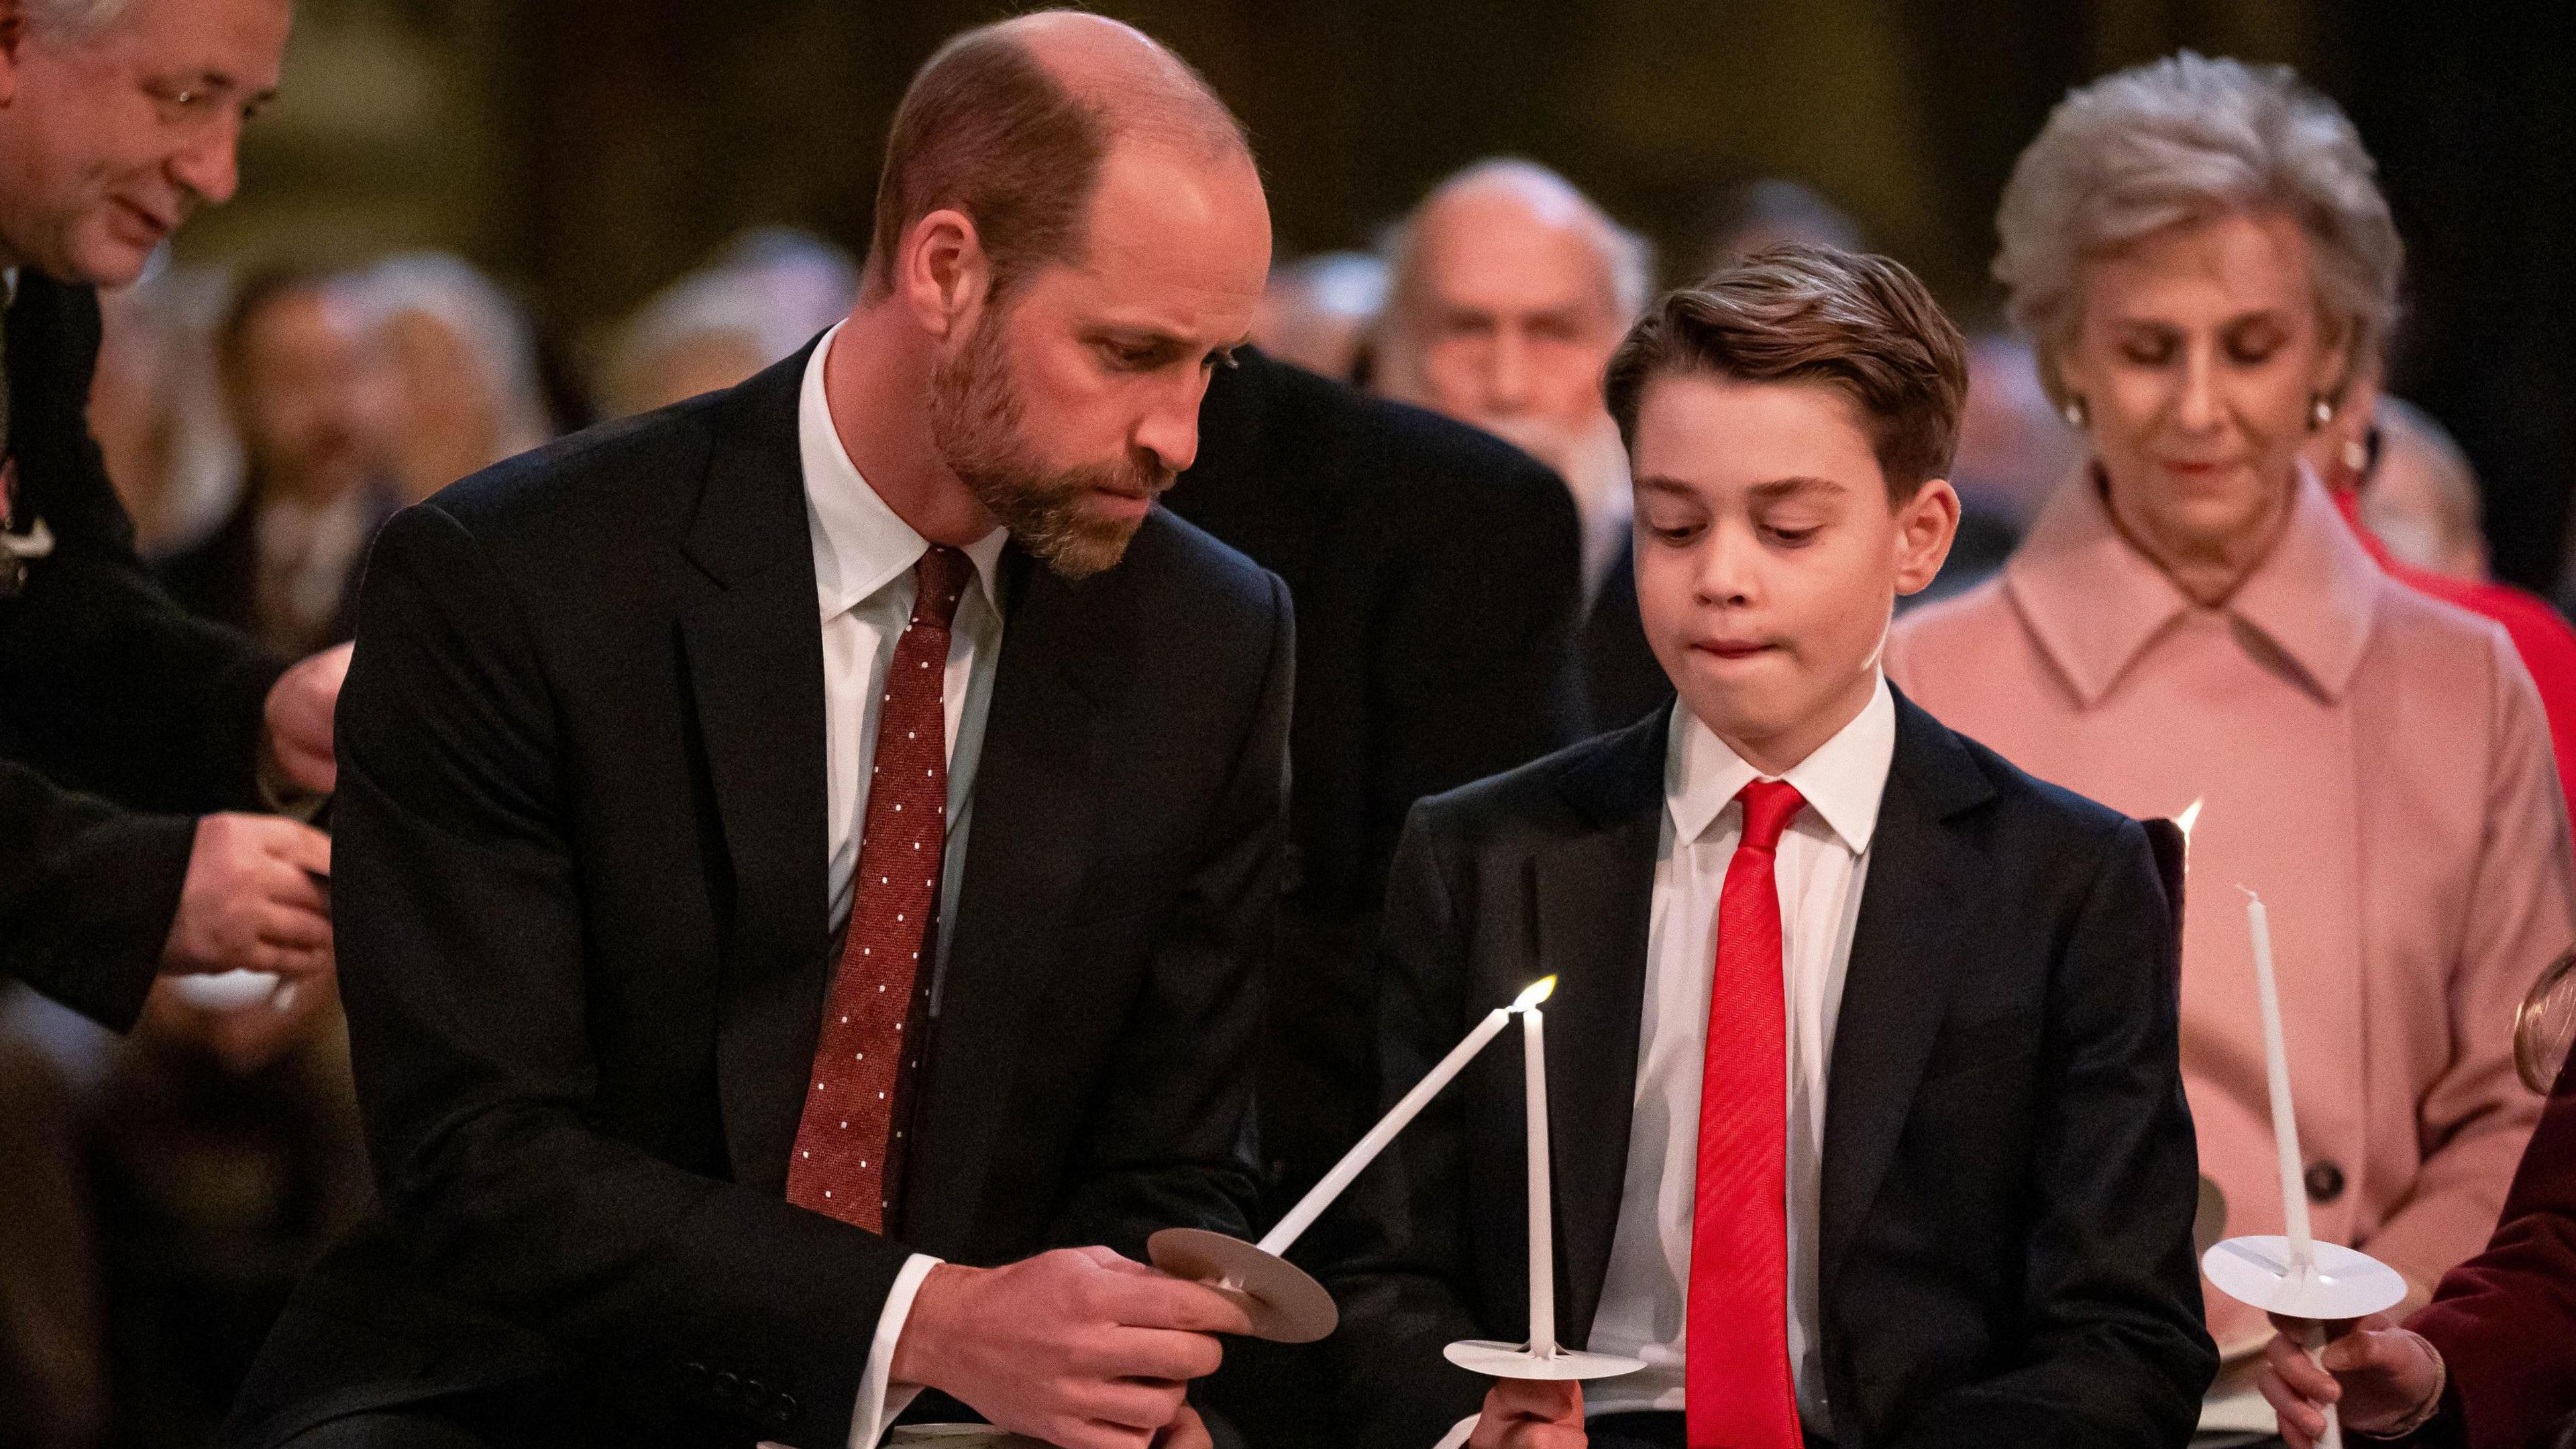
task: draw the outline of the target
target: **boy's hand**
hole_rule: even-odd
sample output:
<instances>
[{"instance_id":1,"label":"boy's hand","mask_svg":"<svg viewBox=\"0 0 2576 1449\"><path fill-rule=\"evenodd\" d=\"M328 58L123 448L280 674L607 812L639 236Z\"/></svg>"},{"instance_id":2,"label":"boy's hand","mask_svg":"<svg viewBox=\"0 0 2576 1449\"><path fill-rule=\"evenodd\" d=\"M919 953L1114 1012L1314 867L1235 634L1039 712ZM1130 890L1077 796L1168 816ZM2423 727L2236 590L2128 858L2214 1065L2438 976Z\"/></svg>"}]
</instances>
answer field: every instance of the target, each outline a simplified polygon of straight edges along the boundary
<instances>
[{"instance_id":1,"label":"boy's hand","mask_svg":"<svg viewBox=\"0 0 2576 1449\"><path fill-rule=\"evenodd\" d=\"M1587 1444L1581 1387L1578 1382L1551 1382L1499 1379L1486 1396L1479 1421L1468 1441L1468 1449L1584 1449Z\"/></svg>"},{"instance_id":2,"label":"boy's hand","mask_svg":"<svg viewBox=\"0 0 2576 1449\"><path fill-rule=\"evenodd\" d=\"M2305 1323L2274 1317L2279 1334L2268 1347L2260 1389L2276 1411L2282 1436L2291 1449L2312 1449L2323 1432L2325 1406L2338 1403L2343 1427L2361 1433L2387 1433L2419 1417L2441 1391L2443 1377L2438 1354L2426 1340L2376 1315L2358 1322L2328 1325L2333 1338L2322 1354L2322 1368L2298 1343Z\"/></svg>"}]
</instances>

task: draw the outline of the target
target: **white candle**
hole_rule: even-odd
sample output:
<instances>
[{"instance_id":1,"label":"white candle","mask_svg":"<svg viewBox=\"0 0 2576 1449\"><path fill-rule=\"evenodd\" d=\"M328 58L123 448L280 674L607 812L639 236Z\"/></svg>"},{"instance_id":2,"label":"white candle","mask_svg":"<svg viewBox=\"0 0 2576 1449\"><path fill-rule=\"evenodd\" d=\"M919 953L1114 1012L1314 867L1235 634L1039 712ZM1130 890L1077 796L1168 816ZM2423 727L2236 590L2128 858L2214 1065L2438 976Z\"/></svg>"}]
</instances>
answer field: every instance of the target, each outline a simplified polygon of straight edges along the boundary
<instances>
[{"instance_id":1,"label":"white candle","mask_svg":"<svg viewBox=\"0 0 2576 1449\"><path fill-rule=\"evenodd\" d=\"M1512 1006L1495 1009L1394 1106L1260 1241L1259 1249L1281 1256L1447 1083L1502 1031L1512 1013L1536 995L1542 999L1555 980L1552 976L1528 989Z\"/></svg>"},{"instance_id":2,"label":"white candle","mask_svg":"<svg viewBox=\"0 0 2576 1449\"><path fill-rule=\"evenodd\" d=\"M2249 925L2255 959L2272 1122L2275 1137L2292 1275L2314 1272L2314 1250L2285 1044L2267 912L2260 898L2247 888Z\"/></svg>"},{"instance_id":3,"label":"white candle","mask_svg":"<svg viewBox=\"0 0 2576 1449\"><path fill-rule=\"evenodd\" d=\"M1534 1004L1523 1011L1527 1132L1530 1352L1538 1358L1552 1358L1557 1351L1554 1329L1552 1234L1548 1117L1542 1013Z\"/></svg>"}]
</instances>

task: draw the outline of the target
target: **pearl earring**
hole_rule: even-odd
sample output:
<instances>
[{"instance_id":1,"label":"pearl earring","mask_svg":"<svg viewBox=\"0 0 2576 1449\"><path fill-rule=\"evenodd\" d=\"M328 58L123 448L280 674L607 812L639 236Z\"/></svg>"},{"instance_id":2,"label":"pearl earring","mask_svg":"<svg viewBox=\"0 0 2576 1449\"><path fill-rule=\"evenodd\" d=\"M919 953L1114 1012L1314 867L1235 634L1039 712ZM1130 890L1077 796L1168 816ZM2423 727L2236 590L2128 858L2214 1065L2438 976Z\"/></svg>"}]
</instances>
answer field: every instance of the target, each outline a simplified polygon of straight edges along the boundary
<instances>
[{"instance_id":1,"label":"pearl earring","mask_svg":"<svg viewBox=\"0 0 2576 1449\"><path fill-rule=\"evenodd\" d=\"M2080 395L2070 395L2063 406L2062 414L2069 426L2079 431L2086 430L2089 426L2089 409L2085 399Z\"/></svg>"},{"instance_id":2,"label":"pearl earring","mask_svg":"<svg viewBox=\"0 0 2576 1449\"><path fill-rule=\"evenodd\" d=\"M2335 406L2329 398L2321 393L2315 396L2312 405L2313 429L2322 429L2331 423L2335 415Z\"/></svg>"}]
</instances>

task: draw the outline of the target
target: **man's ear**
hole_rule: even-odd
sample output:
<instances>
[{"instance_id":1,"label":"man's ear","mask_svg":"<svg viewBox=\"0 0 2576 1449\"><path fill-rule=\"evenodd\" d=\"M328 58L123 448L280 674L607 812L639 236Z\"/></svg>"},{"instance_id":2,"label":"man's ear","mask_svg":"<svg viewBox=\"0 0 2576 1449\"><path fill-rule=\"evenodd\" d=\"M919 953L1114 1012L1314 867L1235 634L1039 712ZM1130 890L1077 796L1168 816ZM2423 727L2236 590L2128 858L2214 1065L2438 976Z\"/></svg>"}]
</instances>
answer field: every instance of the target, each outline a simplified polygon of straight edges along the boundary
<instances>
[{"instance_id":1,"label":"man's ear","mask_svg":"<svg viewBox=\"0 0 2576 1449\"><path fill-rule=\"evenodd\" d=\"M1896 508L1897 562L1895 582L1898 595L1911 595L1927 587L1936 579L1955 538L1962 508L1957 494L1946 479L1931 479L1919 486L1912 497Z\"/></svg>"},{"instance_id":2,"label":"man's ear","mask_svg":"<svg viewBox=\"0 0 2576 1449\"><path fill-rule=\"evenodd\" d=\"M939 209L924 215L907 233L897 259L894 291L926 332L942 341L970 335L990 294L991 268L973 220L955 209Z\"/></svg>"}]
</instances>

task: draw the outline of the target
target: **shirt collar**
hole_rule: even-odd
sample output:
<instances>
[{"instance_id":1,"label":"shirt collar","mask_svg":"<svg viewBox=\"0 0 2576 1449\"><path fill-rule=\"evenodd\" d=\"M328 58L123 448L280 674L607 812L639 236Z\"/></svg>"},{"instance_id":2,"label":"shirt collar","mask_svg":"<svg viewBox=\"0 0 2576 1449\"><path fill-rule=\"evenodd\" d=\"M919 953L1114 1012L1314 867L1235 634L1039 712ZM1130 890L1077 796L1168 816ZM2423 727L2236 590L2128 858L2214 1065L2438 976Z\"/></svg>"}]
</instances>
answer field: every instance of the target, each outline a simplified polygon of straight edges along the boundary
<instances>
[{"instance_id":1,"label":"shirt collar","mask_svg":"<svg viewBox=\"0 0 2576 1449\"><path fill-rule=\"evenodd\" d=\"M1873 834L1894 754L1896 719L1891 691L1882 674L1862 711L1836 734L1779 777L1793 786L1825 825L1856 856L1866 851ZM1677 700L1667 753L1666 798L1678 841L1690 842L1704 838L1745 785L1763 776Z\"/></svg>"},{"instance_id":2,"label":"shirt collar","mask_svg":"<svg viewBox=\"0 0 2576 1449\"><path fill-rule=\"evenodd\" d=\"M2005 566L2006 591L2035 639L2087 709L2098 703L2153 641L2195 606L2157 565L2116 531L2088 464L2053 493L2025 541ZM2260 634L2299 671L2310 689L2331 704L2344 694L2368 644L2382 575L2314 476L2302 464L2288 524L2271 551L2222 608L2224 613Z\"/></svg>"},{"instance_id":3,"label":"shirt collar","mask_svg":"<svg viewBox=\"0 0 2576 1449\"><path fill-rule=\"evenodd\" d=\"M802 384L799 408L800 449L821 618L828 620L848 611L912 569L930 545L887 504L851 462L833 422L824 381L826 359L842 325L835 324L814 347ZM965 548L986 604L998 613L997 565L1008 531L999 527Z\"/></svg>"}]
</instances>

